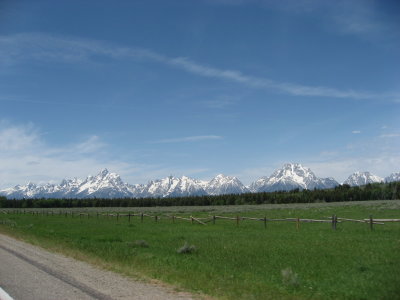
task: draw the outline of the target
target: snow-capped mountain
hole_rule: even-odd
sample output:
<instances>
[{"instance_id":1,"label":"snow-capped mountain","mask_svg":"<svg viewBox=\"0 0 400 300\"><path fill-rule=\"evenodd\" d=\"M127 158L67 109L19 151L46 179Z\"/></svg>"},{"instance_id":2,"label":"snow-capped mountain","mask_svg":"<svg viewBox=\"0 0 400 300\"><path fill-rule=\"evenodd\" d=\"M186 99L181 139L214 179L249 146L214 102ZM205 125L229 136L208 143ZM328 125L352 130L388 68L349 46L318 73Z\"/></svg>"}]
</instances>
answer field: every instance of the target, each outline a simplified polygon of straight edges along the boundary
<instances>
[{"instance_id":1,"label":"snow-capped mountain","mask_svg":"<svg viewBox=\"0 0 400 300\"><path fill-rule=\"evenodd\" d=\"M75 179L69 180L63 179L59 185L49 184L42 186L30 183L24 186L18 185L12 188L1 190L0 194L11 199L32 198L91 198L95 197L100 198L117 198L132 197L136 198L151 197L177 197L184 196L207 195L206 189L208 182L194 179L184 176L177 178L172 176L162 179L149 181L146 185L142 184L131 185L123 182L118 174L109 172L106 168L95 176L89 176L84 180Z\"/></svg>"},{"instance_id":2,"label":"snow-capped mountain","mask_svg":"<svg viewBox=\"0 0 400 300\"><path fill-rule=\"evenodd\" d=\"M400 172L396 173L393 173L385 178L385 182L390 183L388 182L393 182L400 181Z\"/></svg>"},{"instance_id":3,"label":"snow-capped mountain","mask_svg":"<svg viewBox=\"0 0 400 300\"><path fill-rule=\"evenodd\" d=\"M63 179L59 185L47 184L43 186L39 186L33 183L29 183L24 186L18 185L12 188L1 190L0 194L11 199L32 198L91 198L95 197L100 198L118 198L131 197L135 198L156 197L172 197L191 196L212 195L240 193L248 192L245 186L235 177L231 177L222 175L218 175L209 182L195 179L185 176L179 178L171 176L162 179L152 180L145 184L139 184L131 185L123 182L118 174L109 172L106 168L95 176L89 176L84 180L76 179Z\"/></svg>"},{"instance_id":4,"label":"snow-capped mountain","mask_svg":"<svg viewBox=\"0 0 400 300\"><path fill-rule=\"evenodd\" d=\"M194 196L207 195L236 194L252 192L262 192L285 191L296 189L321 189L332 188L340 184L332 178L318 178L310 169L298 164L287 163L281 169L275 170L271 176L261 178L246 187L235 177L227 176L220 174L209 181L203 181L184 176L179 178L171 176L162 179L152 180L145 184L137 184L133 185L123 182L118 174L112 173L105 169L95 176L89 176L83 180L75 178L62 180L59 185L54 184L38 185L31 182L24 186L18 185L12 188L0 190L0 196L5 196L10 199L33 198L122 198L127 197L134 198L157 197L163 198L168 197ZM343 183L353 186L377 182L383 182L383 179L368 172L355 172ZM385 182L400 181L400 173L394 173L385 178Z\"/></svg>"},{"instance_id":5,"label":"snow-capped mountain","mask_svg":"<svg viewBox=\"0 0 400 300\"><path fill-rule=\"evenodd\" d=\"M107 169L103 169L97 176L90 176L83 180L76 179L62 180L60 185L48 184L41 186L31 183L24 186L17 185L16 187L0 191L0 194L10 198L48 198L52 197L57 198L70 198L103 197L107 198L126 197L131 197L132 195L129 185L123 182L117 173L110 173Z\"/></svg>"},{"instance_id":6,"label":"snow-capped mountain","mask_svg":"<svg viewBox=\"0 0 400 300\"><path fill-rule=\"evenodd\" d=\"M315 189L313 188L321 189L332 188L340 184L332 178L318 178L309 168L303 167L301 164L293 163L286 164L280 169L275 170L271 176L267 177L263 177L254 182L250 186L250 190L253 192L264 192L283 191L292 190L297 188L302 189Z\"/></svg>"},{"instance_id":7,"label":"snow-capped mountain","mask_svg":"<svg viewBox=\"0 0 400 300\"><path fill-rule=\"evenodd\" d=\"M37 195L40 190L40 187L33 183L29 182L28 184L24 186L18 185L12 188L8 188L1 191L0 192L0 196L5 196L11 198L20 199L26 197L24 198L29 198L36 197L36 193Z\"/></svg>"},{"instance_id":8,"label":"snow-capped mountain","mask_svg":"<svg viewBox=\"0 0 400 300\"><path fill-rule=\"evenodd\" d=\"M207 194L204 188L206 184L206 182L194 179L184 176L180 178L169 176L167 178L149 181L147 185L144 186L140 193L137 193L138 196L143 197L170 197L189 196L193 196L206 195Z\"/></svg>"},{"instance_id":9,"label":"snow-capped mountain","mask_svg":"<svg viewBox=\"0 0 400 300\"><path fill-rule=\"evenodd\" d=\"M78 185L78 189L74 191L71 191L71 194L66 196L70 197L85 198L85 197L112 198L116 198L131 197L132 195L129 185L123 182L118 174L114 173L110 173L107 169L103 169L98 175L88 177Z\"/></svg>"},{"instance_id":10,"label":"snow-capped mountain","mask_svg":"<svg viewBox=\"0 0 400 300\"><path fill-rule=\"evenodd\" d=\"M219 174L210 181L208 183L206 187L206 190L207 194L211 195L230 194L238 194L250 192L236 177L226 176L222 174Z\"/></svg>"},{"instance_id":11,"label":"snow-capped mountain","mask_svg":"<svg viewBox=\"0 0 400 300\"><path fill-rule=\"evenodd\" d=\"M358 186L365 185L370 183L374 183L383 182L383 178L380 177L372 174L369 172L355 172L346 179L343 184L347 184L351 186Z\"/></svg>"}]
</instances>

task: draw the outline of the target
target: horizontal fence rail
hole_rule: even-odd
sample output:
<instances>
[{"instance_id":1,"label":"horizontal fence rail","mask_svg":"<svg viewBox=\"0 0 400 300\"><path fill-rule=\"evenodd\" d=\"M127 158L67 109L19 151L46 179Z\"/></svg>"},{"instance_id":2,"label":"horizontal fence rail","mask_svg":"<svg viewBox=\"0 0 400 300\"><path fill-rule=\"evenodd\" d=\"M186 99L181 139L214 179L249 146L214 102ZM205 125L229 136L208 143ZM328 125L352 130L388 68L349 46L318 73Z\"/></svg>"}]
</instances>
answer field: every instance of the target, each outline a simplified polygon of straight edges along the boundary
<instances>
[{"instance_id":1,"label":"horizontal fence rail","mask_svg":"<svg viewBox=\"0 0 400 300\"><path fill-rule=\"evenodd\" d=\"M331 223L333 231L337 229L337 224L347 222L352 222L368 224L371 230L373 230L373 225L383 225L386 223L400 222L400 219L391 218L393 219L374 218L371 216L368 218L360 219L344 218L334 215L325 219L295 218L273 218L261 217L231 216L210 215L207 217L196 217L192 216L186 217L167 214L156 215L152 215L145 213L101 213L97 212L93 213L87 212L61 211L17 210L0 210L0 214L29 214L35 216L58 216L68 218L115 218L117 221L121 218L128 218L128 223L135 217L139 217L142 223L145 218L150 218L157 222L161 220L170 220L174 223L178 220L190 222L193 224L199 224L205 226L209 223L215 224L218 219L223 220L234 221L238 227L242 221L256 221L263 222L265 228L267 227L267 223L274 222L293 222L296 224L296 228L299 229L301 223Z\"/></svg>"}]
</instances>

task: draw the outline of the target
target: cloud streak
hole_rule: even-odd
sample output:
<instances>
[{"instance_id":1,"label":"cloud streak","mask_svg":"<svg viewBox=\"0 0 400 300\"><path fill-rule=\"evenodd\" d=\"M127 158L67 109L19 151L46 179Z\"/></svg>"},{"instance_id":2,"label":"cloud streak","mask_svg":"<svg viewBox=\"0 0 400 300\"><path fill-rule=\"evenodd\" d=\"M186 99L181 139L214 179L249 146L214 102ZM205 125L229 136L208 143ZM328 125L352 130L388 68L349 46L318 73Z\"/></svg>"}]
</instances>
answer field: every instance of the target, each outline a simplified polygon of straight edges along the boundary
<instances>
[{"instance_id":1,"label":"cloud streak","mask_svg":"<svg viewBox=\"0 0 400 300\"><path fill-rule=\"evenodd\" d=\"M366 91L344 90L322 86L311 86L294 83L276 81L269 78L248 75L236 70L222 69L196 62L184 57L169 57L147 49L131 47L122 47L99 41L83 39L57 37L41 34L17 34L8 36L0 36L0 65L9 66L19 63L38 61L65 63L98 63L101 56L116 60L125 60L153 62L173 67L198 76L223 80L228 82L237 83L247 87L261 89L296 96L360 99L391 99L400 97L396 94L378 94Z\"/></svg>"},{"instance_id":2,"label":"cloud streak","mask_svg":"<svg viewBox=\"0 0 400 300\"><path fill-rule=\"evenodd\" d=\"M366 92L351 90L340 90L332 88L320 86L310 86L284 82L279 82L266 78L255 77L246 75L239 71L233 70L224 70L200 64L186 58L178 57L180 58L168 59L167 63L191 73L205 77L216 78L228 81L239 83L247 86L270 90L295 96L304 96L341 98L364 99L387 97L391 95L380 95Z\"/></svg>"},{"instance_id":3,"label":"cloud streak","mask_svg":"<svg viewBox=\"0 0 400 300\"><path fill-rule=\"evenodd\" d=\"M191 142L196 142L210 140L218 140L223 138L221 136L213 135L205 135L201 136L193 136L183 137L177 138L163 139L156 141L150 142L155 144L172 143Z\"/></svg>"},{"instance_id":4,"label":"cloud streak","mask_svg":"<svg viewBox=\"0 0 400 300\"><path fill-rule=\"evenodd\" d=\"M400 133L387 133L389 134L383 134L379 136L382 138L395 138L400 137Z\"/></svg>"}]
</instances>

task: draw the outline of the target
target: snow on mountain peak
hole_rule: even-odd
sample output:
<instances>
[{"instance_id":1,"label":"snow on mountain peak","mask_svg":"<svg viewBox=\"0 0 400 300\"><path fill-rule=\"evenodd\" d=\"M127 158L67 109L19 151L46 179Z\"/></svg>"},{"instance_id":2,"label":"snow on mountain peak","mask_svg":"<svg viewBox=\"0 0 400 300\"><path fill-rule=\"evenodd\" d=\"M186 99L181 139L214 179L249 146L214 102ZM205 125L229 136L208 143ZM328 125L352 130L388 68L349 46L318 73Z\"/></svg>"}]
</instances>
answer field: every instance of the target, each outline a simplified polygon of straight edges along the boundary
<instances>
[{"instance_id":1,"label":"snow on mountain peak","mask_svg":"<svg viewBox=\"0 0 400 300\"><path fill-rule=\"evenodd\" d=\"M385 182L389 182L387 183L391 182L400 181L400 172L396 173L393 173L385 178Z\"/></svg>"},{"instance_id":2,"label":"snow on mountain peak","mask_svg":"<svg viewBox=\"0 0 400 300\"><path fill-rule=\"evenodd\" d=\"M363 172L357 171L350 175L343 184L347 184L351 186L356 186L365 185L371 183L383 182L384 181L381 177L374 175L369 172Z\"/></svg>"},{"instance_id":3,"label":"snow on mountain peak","mask_svg":"<svg viewBox=\"0 0 400 300\"><path fill-rule=\"evenodd\" d=\"M172 197L229 194L236 194L252 192L269 192L281 190L306 189L321 189L332 188L340 184L332 178L319 178L308 168L296 163L287 163L280 169L275 170L269 177L263 177L255 181L248 187L244 186L238 178L221 174L217 175L209 181L202 181L185 176L179 177L169 176L162 179L151 180L146 184L139 184L131 185L123 182L118 174L109 172L106 168L102 170L95 176L89 176L83 180L75 178L62 180L59 185L49 183L45 185L37 185L31 182L26 185L18 185L12 188L1 190L0 194L12 199L29 198L86 198L91 197L104 198L131 197L135 198L152 197ZM368 172L355 172L343 183L353 185L363 185L374 182L382 182L383 179ZM385 182L400 181L400 173L394 173L385 178Z\"/></svg>"},{"instance_id":4,"label":"snow on mountain peak","mask_svg":"<svg viewBox=\"0 0 400 300\"><path fill-rule=\"evenodd\" d=\"M102 169L99 173L99 175L106 176L109 172L107 168Z\"/></svg>"},{"instance_id":5,"label":"snow on mountain peak","mask_svg":"<svg viewBox=\"0 0 400 300\"><path fill-rule=\"evenodd\" d=\"M262 177L250 185L250 190L254 192L269 192L283 190L290 190L298 188L301 189L328 188L331 188L339 184L335 180L326 178L318 178L309 168L305 167L298 163L285 163L282 168L274 171L271 176L267 177Z\"/></svg>"},{"instance_id":6,"label":"snow on mountain peak","mask_svg":"<svg viewBox=\"0 0 400 300\"><path fill-rule=\"evenodd\" d=\"M235 194L246 193L250 191L235 177L229 176L228 176L221 174L216 175L211 181L208 182L206 189L207 193L211 195L230 194Z\"/></svg>"}]
</instances>

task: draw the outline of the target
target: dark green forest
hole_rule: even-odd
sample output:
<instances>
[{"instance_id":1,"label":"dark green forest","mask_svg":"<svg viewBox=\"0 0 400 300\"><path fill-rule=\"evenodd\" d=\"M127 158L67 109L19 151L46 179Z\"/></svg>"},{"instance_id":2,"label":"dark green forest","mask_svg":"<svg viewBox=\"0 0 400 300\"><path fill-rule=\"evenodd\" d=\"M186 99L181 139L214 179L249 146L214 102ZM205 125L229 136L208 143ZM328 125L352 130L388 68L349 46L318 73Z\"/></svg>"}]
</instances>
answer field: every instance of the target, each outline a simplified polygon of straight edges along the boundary
<instances>
[{"instance_id":1,"label":"dark green forest","mask_svg":"<svg viewBox=\"0 0 400 300\"><path fill-rule=\"evenodd\" d=\"M333 189L319 190L299 190L257 193L235 194L211 196L194 196L170 198L123 198L105 199L95 198L73 199L55 199L51 198L31 199L8 199L5 197L0 197L0 208L54 208L91 207L141 207L164 206L198 206L221 205L263 204L302 203L333 202L352 201L375 200L385 200L400 199L400 182L393 182L391 183L376 183L358 187L351 187L348 185L342 185L338 186Z\"/></svg>"}]
</instances>

